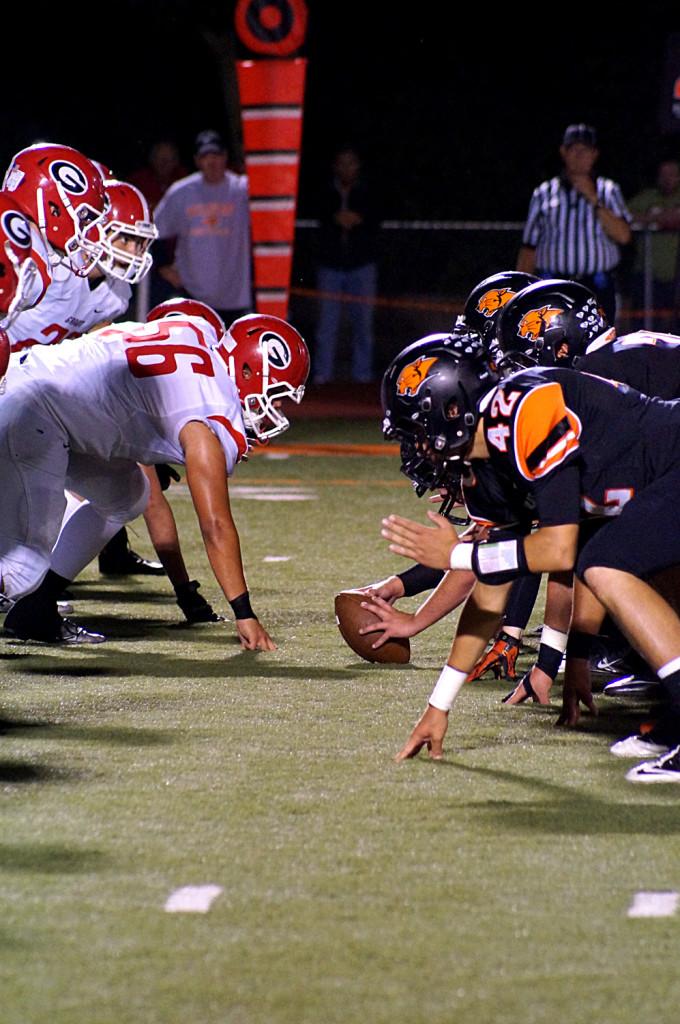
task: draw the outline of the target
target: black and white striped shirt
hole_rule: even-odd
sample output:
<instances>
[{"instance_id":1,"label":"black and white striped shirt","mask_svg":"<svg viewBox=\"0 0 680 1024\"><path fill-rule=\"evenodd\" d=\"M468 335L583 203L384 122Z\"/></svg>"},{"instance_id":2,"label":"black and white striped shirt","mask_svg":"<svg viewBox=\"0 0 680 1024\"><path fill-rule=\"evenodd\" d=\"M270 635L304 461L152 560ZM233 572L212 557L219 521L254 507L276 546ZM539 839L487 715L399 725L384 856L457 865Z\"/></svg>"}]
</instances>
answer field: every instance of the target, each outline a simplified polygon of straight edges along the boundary
<instances>
[{"instance_id":1,"label":"black and white striped shirt","mask_svg":"<svg viewBox=\"0 0 680 1024\"><path fill-rule=\"evenodd\" d=\"M536 268L558 275L575 276L589 275L613 269L620 261L619 246L607 236L600 223L593 205L562 176L557 176L540 184L533 192L523 238L523 244L536 249ZM597 177L595 181L599 203L630 223L633 219L626 207L619 185L608 178Z\"/></svg>"}]
</instances>

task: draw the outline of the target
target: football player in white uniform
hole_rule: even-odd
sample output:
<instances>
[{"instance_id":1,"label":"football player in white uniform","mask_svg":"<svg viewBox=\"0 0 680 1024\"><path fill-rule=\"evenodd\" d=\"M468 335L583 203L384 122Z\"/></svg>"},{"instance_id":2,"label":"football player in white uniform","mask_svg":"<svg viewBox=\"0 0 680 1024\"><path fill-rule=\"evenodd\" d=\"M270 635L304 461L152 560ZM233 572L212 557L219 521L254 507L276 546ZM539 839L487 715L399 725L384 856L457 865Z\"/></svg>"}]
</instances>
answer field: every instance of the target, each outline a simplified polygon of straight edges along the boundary
<instances>
[{"instance_id":1,"label":"football player in white uniform","mask_svg":"<svg viewBox=\"0 0 680 1024\"><path fill-rule=\"evenodd\" d=\"M90 292L86 277L102 253L99 229L109 205L102 178L94 164L82 154L68 146L38 143L15 154L4 179L3 189L21 208L34 225L33 236L45 247L51 281L40 303L40 312L35 308L21 313L10 326L9 335L13 350L36 344L50 344L61 340L70 333L78 334L96 322L82 317L77 310L86 307ZM99 317L99 323L112 317L106 314ZM122 311L117 303L116 316Z\"/></svg>"},{"instance_id":2,"label":"football player in white uniform","mask_svg":"<svg viewBox=\"0 0 680 1024\"><path fill-rule=\"evenodd\" d=\"M56 347L34 347L8 372L8 388L0 408L0 476L6 482L0 500L0 582L4 593L13 600L41 588L46 611L41 639L58 642L71 627L58 617L54 600L65 581L73 579L120 526L141 514L147 502L148 482L138 464L179 463L186 465L186 477L210 563L235 616L239 638L244 649L272 650L276 646L252 610L242 565L239 540L229 505L228 478L247 449L246 430L234 377L253 382L241 393L250 430L264 439L285 428L286 421L277 406L283 396L301 399L310 360L302 338L289 325L270 340L255 322L276 318L254 317L250 334L257 342L257 349L240 348L229 332L222 339L210 321L179 311L143 325L131 323L111 326ZM75 524L81 509L65 523L61 538L66 537L57 571L48 572L66 506L65 489L89 499L87 529Z\"/></svg>"}]
</instances>

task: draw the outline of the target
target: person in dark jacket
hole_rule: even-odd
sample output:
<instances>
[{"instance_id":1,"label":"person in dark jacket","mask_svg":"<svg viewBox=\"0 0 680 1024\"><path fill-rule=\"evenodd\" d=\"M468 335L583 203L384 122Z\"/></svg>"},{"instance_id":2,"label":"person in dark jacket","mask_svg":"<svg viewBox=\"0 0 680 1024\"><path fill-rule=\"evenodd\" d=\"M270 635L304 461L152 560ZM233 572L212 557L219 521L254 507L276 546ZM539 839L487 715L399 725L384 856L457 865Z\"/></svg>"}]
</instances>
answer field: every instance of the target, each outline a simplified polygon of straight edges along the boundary
<instances>
[{"instance_id":1,"label":"person in dark jacket","mask_svg":"<svg viewBox=\"0 0 680 1024\"><path fill-rule=\"evenodd\" d=\"M379 226L379 218L373 198L361 176L361 160L353 148L343 148L336 153L333 163L333 177L322 193L319 210L321 227L317 287L320 294L320 304L314 361L314 383L322 384L334 379L336 347L343 306L346 306L352 329L351 377L354 381L365 382L373 379L373 312L376 284L376 237Z\"/></svg>"}]
</instances>

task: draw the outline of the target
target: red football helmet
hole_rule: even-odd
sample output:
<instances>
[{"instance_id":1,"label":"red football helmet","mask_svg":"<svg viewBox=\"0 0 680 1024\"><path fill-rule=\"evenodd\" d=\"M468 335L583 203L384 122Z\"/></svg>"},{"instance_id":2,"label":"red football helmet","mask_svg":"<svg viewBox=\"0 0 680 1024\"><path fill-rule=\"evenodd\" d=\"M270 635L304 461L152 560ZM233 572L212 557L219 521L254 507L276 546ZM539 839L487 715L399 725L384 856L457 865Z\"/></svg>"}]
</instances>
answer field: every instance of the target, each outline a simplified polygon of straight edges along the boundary
<instances>
[{"instance_id":1,"label":"red football helmet","mask_svg":"<svg viewBox=\"0 0 680 1024\"><path fill-rule=\"evenodd\" d=\"M198 317L207 321L216 333L216 343L220 341L226 333L226 327L220 316L209 306L201 301L189 298L173 298L160 303L151 309L147 315L147 322L155 321L171 315Z\"/></svg>"},{"instance_id":2,"label":"red football helmet","mask_svg":"<svg viewBox=\"0 0 680 1024\"><path fill-rule=\"evenodd\" d=\"M150 270L153 262L149 247L158 236L158 231L153 222L147 201L141 191L131 184L113 179L103 182L111 206L100 229L102 253L97 262L98 266L107 274L133 284L138 283ZM122 247L132 242L132 250Z\"/></svg>"},{"instance_id":3,"label":"red football helmet","mask_svg":"<svg viewBox=\"0 0 680 1024\"><path fill-rule=\"evenodd\" d=\"M40 142L23 150L15 155L5 176L3 188L17 200L25 212L38 226L47 242L66 256L73 271L80 276L85 276L101 253L101 243L98 228L108 208L108 202L101 174L89 159L71 147Z\"/></svg>"},{"instance_id":4,"label":"red football helmet","mask_svg":"<svg viewBox=\"0 0 680 1024\"><path fill-rule=\"evenodd\" d=\"M310 366L309 352L300 334L287 322L275 316L262 314L250 314L236 320L230 327L221 343L221 347L226 351L229 371L236 384L243 408L244 421L247 431L259 441L263 442L285 431L290 423L280 409L281 399L289 398L299 404L303 397Z\"/></svg>"},{"instance_id":5,"label":"red football helmet","mask_svg":"<svg viewBox=\"0 0 680 1024\"><path fill-rule=\"evenodd\" d=\"M8 327L17 315L24 309L35 304L43 294L49 278L43 280L34 258L31 224L14 198L0 191L0 327Z\"/></svg>"}]
</instances>

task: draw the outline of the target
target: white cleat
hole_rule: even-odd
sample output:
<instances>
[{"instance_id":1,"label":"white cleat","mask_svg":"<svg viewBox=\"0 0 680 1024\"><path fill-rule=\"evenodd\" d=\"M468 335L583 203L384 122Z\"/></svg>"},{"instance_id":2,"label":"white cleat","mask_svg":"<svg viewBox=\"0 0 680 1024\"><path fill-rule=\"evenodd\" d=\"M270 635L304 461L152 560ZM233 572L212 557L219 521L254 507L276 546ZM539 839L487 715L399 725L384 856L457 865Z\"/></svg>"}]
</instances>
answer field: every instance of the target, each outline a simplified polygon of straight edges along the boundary
<instances>
[{"instance_id":1,"label":"white cleat","mask_svg":"<svg viewBox=\"0 0 680 1024\"><path fill-rule=\"evenodd\" d=\"M625 776L627 781L638 783L680 783L680 746L674 748L665 755L654 761L644 762L629 771Z\"/></svg>"},{"instance_id":2,"label":"white cleat","mask_svg":"<svg viewBox=\"0 0 680 1024\"><path fill-rule=\"evenodd\" d=\"M651 738L649 734L635 734L615 742L610 748L610 752L614 755L621 758L657 758L667 753L670 748L668 744L664 744Z\"/></svg>"}]
</instances>

